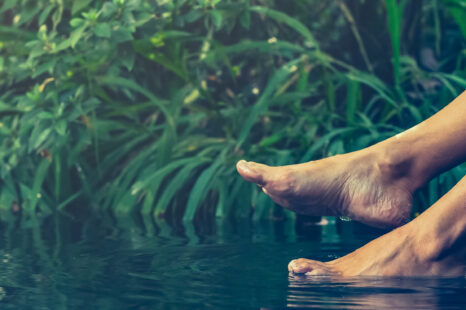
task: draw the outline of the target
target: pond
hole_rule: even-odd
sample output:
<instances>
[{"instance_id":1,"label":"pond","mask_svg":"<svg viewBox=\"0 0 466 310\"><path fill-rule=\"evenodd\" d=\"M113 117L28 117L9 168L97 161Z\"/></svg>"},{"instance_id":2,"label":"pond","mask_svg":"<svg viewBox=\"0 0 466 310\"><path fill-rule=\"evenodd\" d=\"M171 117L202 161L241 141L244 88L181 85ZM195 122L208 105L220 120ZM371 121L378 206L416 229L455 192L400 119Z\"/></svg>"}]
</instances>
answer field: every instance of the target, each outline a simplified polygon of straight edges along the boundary
<instances>
[{"instance_id":1,"label":"pond","mask_svg":"<svg viewBox=\"0 0 466 310\"><path fill-rule=\"evenodd\" d=\"M350 222L332 221L327 225L301 225L296 230L290 221L271 221L254 223L247 221L205 223L201 225L185 225L154 221L147 217L133 216L112 217L99 215L78 219L71 216L54 216L39 220L34 218L3 222L1 226L0 257L0 309L278 309L288 307L339 309L466 309L466 279L417 278L365 278L337 279L288 276L287 265L291 259L299 257L327 260L346 254L381 233Z\"/></svg>"}]
</instances>

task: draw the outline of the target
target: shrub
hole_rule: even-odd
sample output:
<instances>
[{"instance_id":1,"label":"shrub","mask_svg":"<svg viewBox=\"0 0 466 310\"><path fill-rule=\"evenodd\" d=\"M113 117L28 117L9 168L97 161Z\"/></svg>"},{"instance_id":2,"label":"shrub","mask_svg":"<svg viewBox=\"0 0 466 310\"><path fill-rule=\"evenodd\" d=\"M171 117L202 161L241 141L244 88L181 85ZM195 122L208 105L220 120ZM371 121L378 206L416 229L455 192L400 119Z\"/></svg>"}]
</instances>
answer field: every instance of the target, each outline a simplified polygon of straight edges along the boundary
<instances>
[{"instance_id":1,"label":"shrub","mask_svg":"<svg viewBox=\"0 0 466 310\"><path fill-rule=\"evenodd\" d=\"M268 198L236 175L234 164L238 159L246 158L274 165L294 163L359 149L391 136L435 113L466 87L465 72L466 20L463 0L428 3L420 1L290 1L213 0L143 1L139 0L27 1L6 0L0 10L0 77L1 209L19 205L29 214L55 212L77 201L91 203L95 208L124 214L133 211L188 220L213 216L252 216L257 219L280 213ZM433 180L418 196L420 206L425 207L434 201L465 173L463 165Z\"/></svg>"}]
</instances>

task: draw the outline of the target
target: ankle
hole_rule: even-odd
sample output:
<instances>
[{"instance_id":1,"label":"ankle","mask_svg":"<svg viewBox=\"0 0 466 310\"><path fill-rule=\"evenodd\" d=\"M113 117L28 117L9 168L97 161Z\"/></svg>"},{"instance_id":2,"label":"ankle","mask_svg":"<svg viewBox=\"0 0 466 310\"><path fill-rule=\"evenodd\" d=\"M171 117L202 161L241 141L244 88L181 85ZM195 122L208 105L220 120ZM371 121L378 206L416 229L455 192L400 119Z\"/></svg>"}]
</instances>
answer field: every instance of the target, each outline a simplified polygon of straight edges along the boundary
<instances>
[{"instance_id":1,"label":"ankle","mask_svg":"<svg viewBox=\"0 0 466 310\"><path fill-rule=\"evenodd\" d=\"M411 192L413 192L425 183L423 176L417 172L416 165L416 157L412 152L409 145L407 145L403 142L397 141L397 139L389 139L373 146L369 148L374 154L376 168L377 167L384 177L391 181L403 182L403 186L409 188Z\"/></svg>"},{"instance_id":2,"label":"ankle","mask_svg":"<svg viewBox=\"0 0 466 310\"><path fill-rule=\"evenodd\" d=\"M411 254L414 259L419 262L435 262L441 254L442 252L441 242L439 242L438 238L434 237L432 230L427 227L423 221L419 221L416 219L399 228L403 230L402 232L406 237L406 241L404 245L405 246L410 249Z\"/></svg>"},{"instance_id":3,"label":"ankle","mask_svg":"<svg viewBox=\"0 0 466 310\"><path fill-rule=\"evenodd\" d=\"M417 218L410 223L413 229L419 244L421 244L427 256L432 260L439 261L453 253L464 260L466 257L466 249L464 245L466 242L466 217L464 216L466 196L466 177L463 177L456 186Z\"/></svg>"}]
</instances>

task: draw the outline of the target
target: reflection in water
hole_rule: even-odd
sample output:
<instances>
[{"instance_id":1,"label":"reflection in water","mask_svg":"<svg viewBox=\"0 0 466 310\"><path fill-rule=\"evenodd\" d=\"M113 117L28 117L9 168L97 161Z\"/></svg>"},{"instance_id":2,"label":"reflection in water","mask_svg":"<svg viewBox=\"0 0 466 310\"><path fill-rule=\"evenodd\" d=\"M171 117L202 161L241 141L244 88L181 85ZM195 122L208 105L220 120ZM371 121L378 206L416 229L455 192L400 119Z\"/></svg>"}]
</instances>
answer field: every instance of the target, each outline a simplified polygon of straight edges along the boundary
<instances>
[{"instance_id":1,"label":"reflection in water","mask_svg":"<svg viewBox=\"0 0 466 310\"><path fill-rule=\"evenodd\" d=\"M454 279L426 278L393 278L371 277L344 279L325 277L290 277L287 301L288 307L313 308L320 307L328 309L443 309L464 309L466 292L466 282L464 278Z\"/></svg>"},{"instance_id":2,"label":"reflection in water","mask_svg":"<svg viewBox=\"0 0 466 310\"><path fill-rule=\"evenodd\" d=\"M295 232L292 222L273 222L253 223L246 221L185 225L137 217L86 216L84 221L68 216L53 216L40 221L25 218L0 223L0 309L205 309L236 308L271 309L293 307L336 308L340 309L357 308L378 309L385 306L399 308L464 307L465 279L354 279L348 280L323 278L289 277L286 268L288 260L299 257L327 260L343 255L365 243L376 236L350 223L331 223L325 226L318 226L303 222Z\"/></svg>"}]
</instances>

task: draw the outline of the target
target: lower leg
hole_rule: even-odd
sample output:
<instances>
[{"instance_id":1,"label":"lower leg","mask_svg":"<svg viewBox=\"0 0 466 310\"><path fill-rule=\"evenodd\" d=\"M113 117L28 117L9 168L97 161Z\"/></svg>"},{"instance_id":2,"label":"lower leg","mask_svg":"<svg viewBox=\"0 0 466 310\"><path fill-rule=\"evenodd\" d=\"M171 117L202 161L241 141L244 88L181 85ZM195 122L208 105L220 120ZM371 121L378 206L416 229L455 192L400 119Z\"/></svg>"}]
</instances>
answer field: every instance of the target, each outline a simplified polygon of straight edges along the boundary
<instances>
[{"instance_id":1,"label":"lower leg","mask_svg":"<svg viewBox=\"0 0 466 310\"><path fill-rule=\"evenodd\" d=\"M413 221L376 239L344 257L328 262L319 262L307 259L299 259L291 261L289 265L289 271L295 274L352 276L360 275L407 276L435 275L440 276L464 276L464 263L466 259L466 176L456 186L436 203Z\"/></svg>"}]
</instances>

